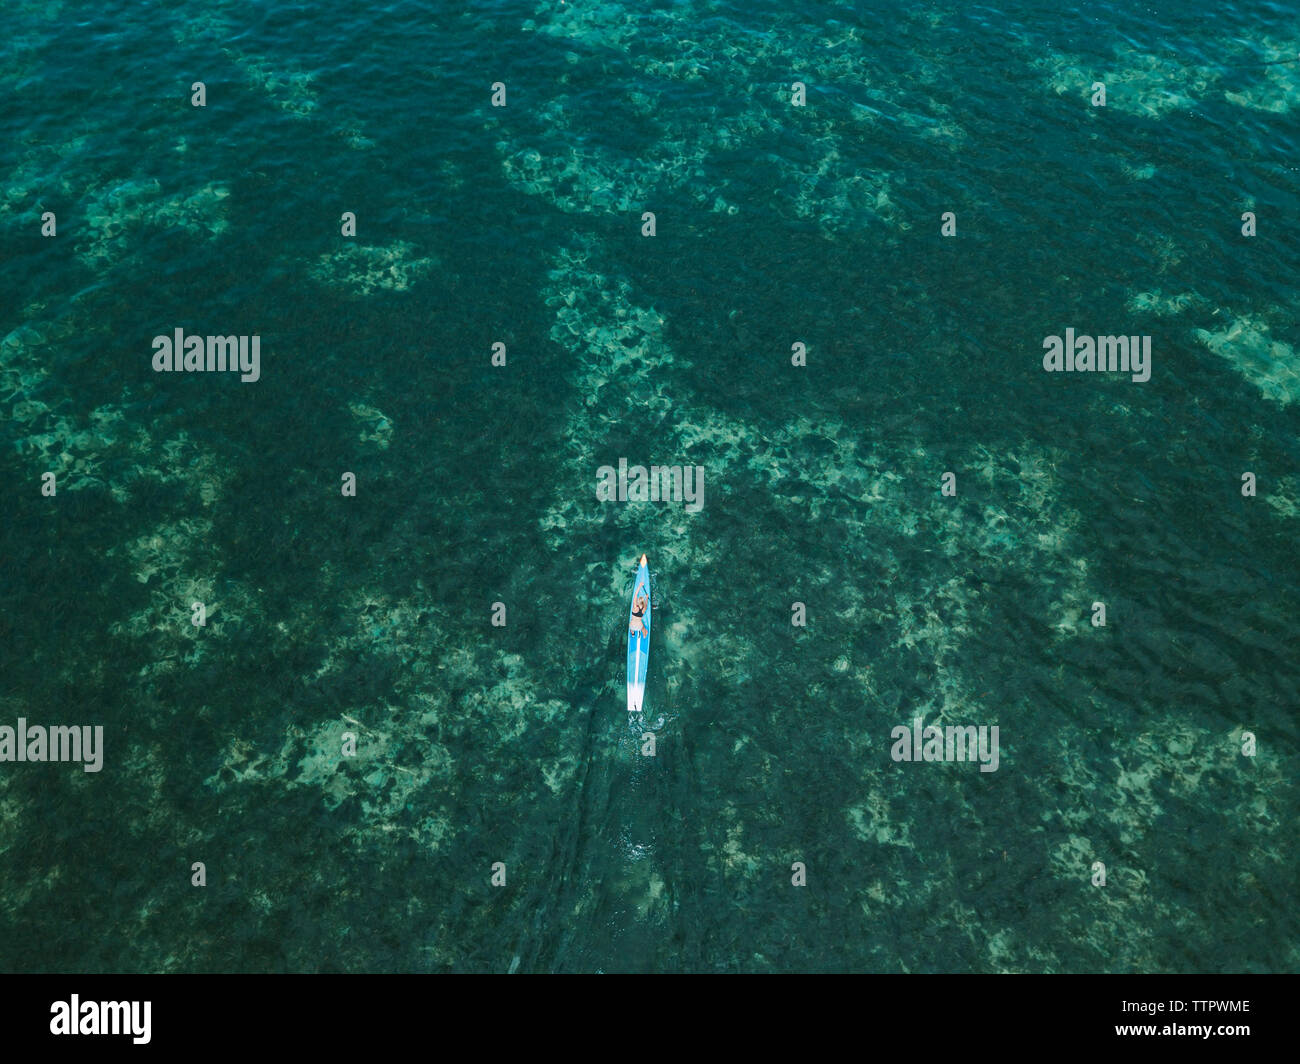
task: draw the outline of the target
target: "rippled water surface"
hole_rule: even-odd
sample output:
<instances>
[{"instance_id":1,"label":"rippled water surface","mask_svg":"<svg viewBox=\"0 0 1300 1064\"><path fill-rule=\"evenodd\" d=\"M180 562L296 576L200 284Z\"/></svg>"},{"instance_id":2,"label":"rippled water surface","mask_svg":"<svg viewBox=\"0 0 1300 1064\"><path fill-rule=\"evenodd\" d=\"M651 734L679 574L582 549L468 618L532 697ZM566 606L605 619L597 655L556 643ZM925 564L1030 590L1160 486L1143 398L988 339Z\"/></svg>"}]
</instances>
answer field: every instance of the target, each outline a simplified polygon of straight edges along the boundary
<instances>
[{"instance_id":1,"label":"rippled water surface","mask_svg":"<svg viewBox=\"0 0 1300 1064\"><path fill-rule=\"evenodd\" d=\"M0 969L23 971L1296 971L1300 533L1300 61L1300 14L1280 3L1059 5L678 3L429 4L14 2L0 46L0 469L8 488L0 537L0 724L103 724L105 767L0 763ZM153 372L151 340L174 331L261 336L261 379ZM1043 339L1066 332L1151 336L1151 378L1042 371ZM915 721L999 727L1000 767L892 761L892 729ZM625 631L633 572L644 550L656 585L644 755L624 709ZM705 505L597 500L597 469L617 463L701 466Z\"/></svg>"}]
</instances>

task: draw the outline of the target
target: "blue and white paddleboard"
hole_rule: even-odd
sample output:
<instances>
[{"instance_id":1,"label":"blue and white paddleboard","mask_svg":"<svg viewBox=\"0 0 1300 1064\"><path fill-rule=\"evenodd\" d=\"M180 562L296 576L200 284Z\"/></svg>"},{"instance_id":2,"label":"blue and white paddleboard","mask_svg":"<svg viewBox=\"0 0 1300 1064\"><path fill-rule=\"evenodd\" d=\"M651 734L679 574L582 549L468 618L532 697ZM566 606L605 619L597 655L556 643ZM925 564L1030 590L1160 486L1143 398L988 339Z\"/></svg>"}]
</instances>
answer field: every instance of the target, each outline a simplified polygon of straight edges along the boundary
<instances>
[{"instance_id":1,"label":"blue and white paddleboard","mask_svg":"<svg viewBox=\"0 0 1300 1064\"><path fill-rule=\"evenodd\" d=\"M627 707L629 714L641 713L648 666L649 634L651 623L650 585L647 558L642 555L635 580L629 617L627 672ZM636 617L638 597L644 597L642 620L644 627L643 633Z\"/></svg>"}]
</instances>

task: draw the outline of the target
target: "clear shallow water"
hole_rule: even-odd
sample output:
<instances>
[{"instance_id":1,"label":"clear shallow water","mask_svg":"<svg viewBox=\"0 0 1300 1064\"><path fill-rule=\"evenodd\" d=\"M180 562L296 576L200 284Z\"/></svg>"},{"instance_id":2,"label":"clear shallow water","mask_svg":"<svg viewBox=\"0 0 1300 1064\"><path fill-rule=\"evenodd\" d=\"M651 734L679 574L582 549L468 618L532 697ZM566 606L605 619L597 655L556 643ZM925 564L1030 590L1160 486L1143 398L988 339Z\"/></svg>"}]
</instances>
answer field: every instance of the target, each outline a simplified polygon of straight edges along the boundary
<instances>
[{"instance_id":1,"label":"clear shallow water","mask_svg":"<svg viewBox=\"0 0 1300 1064\"><path fill-rule=\"evenodd\" d=\"M104 723L106 767L0 765L0 964L7 970L516 970L1245 971L1300 969L1295 887L1300 358L1293 243L1300 66L1260 63L1300 52L1300 20L1278 5L1060 12L1053 7L679 5L651 14L614 4L503 5L450 13L422 6L98 5L19 4L0 58L3 469L10 484L0 582L1 722ZM627 596L639 553L649 553L658 594L647 708L661 723L656 759L640 758L621 705ZM261 381L150 372L150 339L173 330L262 335ZM1153 336L1152 381L1041 372L1042 338L1065 330ZM1000 726L1001 768L892 762L890 730L914 719ZM596 502L596 468L619 461L705 467L705 508ZM355 761L336 757L345 730L362 737ZM41 210L57 212L59 238L38 237ZM37 494L45 470L60 474L57 501ZM492 341L507 343L508 370L487 366ZM1260 237L1240 237L1241 211L1258 212ZM339 498L341 471L358 473L358 498ZM337 235L342 210L358 212L357 238ZM958 238L939 237L941 211L957 212ZM1259 498L1240 497L1241 471L1259 475ZM808 83L808 107L788 106L792 80ZM807 369L788 366L793 341L809 345ZM195 599L209 603L206 629L187 623ZM1238 755L1243 729L1260 737L1254 760ZM1095 79L1109 86L1105 110L1087 105ZM202 79L209 106L188 107L189 84ZM1107 602L1108 628L1088 624L1092 601ZM958 498L938 494L943 471L958 473ZM794 600L808 603L808 628L789 626ZM643 209L658 214L654 241L639 236ZM492 602L508 604L507 628L489 626ZM791 862L807 863L808 887L790 886ZM195 860L207 862L208 887L188 885ZM488 106L499 79L510 106Z\"/></svg>"}]
</instances>

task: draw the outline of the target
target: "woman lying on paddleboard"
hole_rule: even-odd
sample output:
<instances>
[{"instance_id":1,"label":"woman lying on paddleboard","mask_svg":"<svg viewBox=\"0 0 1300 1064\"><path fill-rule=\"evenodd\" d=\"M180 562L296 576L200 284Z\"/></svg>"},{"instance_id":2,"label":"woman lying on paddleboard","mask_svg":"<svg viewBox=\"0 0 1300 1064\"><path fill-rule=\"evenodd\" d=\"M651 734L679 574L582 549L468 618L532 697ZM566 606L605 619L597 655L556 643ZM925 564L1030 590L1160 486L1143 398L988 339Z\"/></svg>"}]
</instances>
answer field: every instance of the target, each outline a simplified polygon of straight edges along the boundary
<instances>
[{"instance_id":1,"label":"woman lying on paddleboard","mask_svg":"<svg viewBox=\"0 0 1300 1064\"><path fill-rule=\"evenodd\" d=\"M640 594L634 600L629 631L633 633L649 635L643 619L649 603L646 594Z\"/></svg>"}]
</instances>

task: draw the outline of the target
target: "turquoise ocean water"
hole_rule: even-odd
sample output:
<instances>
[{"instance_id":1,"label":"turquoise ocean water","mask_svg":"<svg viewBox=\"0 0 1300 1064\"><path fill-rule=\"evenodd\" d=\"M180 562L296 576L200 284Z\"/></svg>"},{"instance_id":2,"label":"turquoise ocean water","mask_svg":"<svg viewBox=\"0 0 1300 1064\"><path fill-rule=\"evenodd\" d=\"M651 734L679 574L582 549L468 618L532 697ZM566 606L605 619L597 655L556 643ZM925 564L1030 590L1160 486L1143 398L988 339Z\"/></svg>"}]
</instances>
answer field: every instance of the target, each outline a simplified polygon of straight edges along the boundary
<instances>
[{"instance_id":1,"label":"turquoise ocean water","mask_svg":"<svg viewBox=\"0 0 1300 1064\"><path fill-rule=\"evenodd\" d=\"M0 724L102 724L105 766L0 763L0 971L1300 971L1297 877L1300 564L1300 61L1300 13L1285 4L844 4L79 3L15 0L0 47L0 545ZM261 378L152 372L152 338L174 331L261 336ZM1151 336L1151 379L1042 371L1043 338L1065 332ZM891 760L891 729L914 721L1000 727L1000 768ZM656 586L644 757L623 705L628 594L643 550ZM702 466L705 504L598 501L597 469L617 463Z\"/></svg>"}]
</instances>

